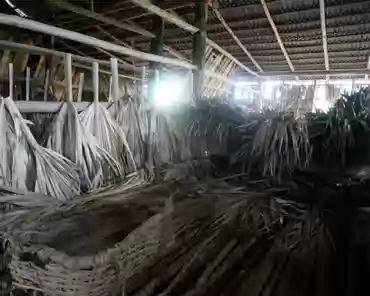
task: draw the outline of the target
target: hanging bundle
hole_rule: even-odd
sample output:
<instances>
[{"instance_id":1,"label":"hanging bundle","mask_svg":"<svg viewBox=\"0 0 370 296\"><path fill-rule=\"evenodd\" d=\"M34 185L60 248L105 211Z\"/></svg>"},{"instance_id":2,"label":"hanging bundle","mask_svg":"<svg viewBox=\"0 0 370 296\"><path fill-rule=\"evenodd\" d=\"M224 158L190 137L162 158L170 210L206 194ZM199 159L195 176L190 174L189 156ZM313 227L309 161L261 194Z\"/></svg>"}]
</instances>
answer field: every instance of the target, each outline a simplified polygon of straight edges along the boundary
<instances>
[{"instance_id":1,"label":"hanging bundle","mask_svg":"<svg viewBox=\"0 0 370 296\"><path fill-rule=\"evenodd\" d=\"M76 108L69 102L63 104L53 121L50 129L44 142L45 146L63 155L77 165L81 181L81 187L83 191L95 189L103 185L104 181L104 176L103 174L104 168L109 168L115 177L119 176L119 164L102 148L98 144L94 136L84 127L79 118Z\"/></svg>"},{"instance_id":2,"label":"hanging bundle","mask_svg":"<svg viewBox=\"0 0 370 296\"><path fill-rule=\"evenodd\" d=\"M1 182L3 184L26 190L39 192L48 195L52 196L60 200L67 200L79 194L80 186L77 170L73 163L59 154L49 149L43 147L39 145L33 136L26 122L23 118L11 98L0 99L0 119L1 123L0 134L2 140L0 143L0 162Z\"/></svg>"},{"instance_id":3,"label":"hanging bundle","mask_svg":"<svg viewBox=\"0 0 370 296\"><path fill-rule=\"evenodd\" d=\"M128 98L124 99L120 99L112 104L109 110L115 120L122 129L127 138L127 142L132 152L135 162L137 168L141 168L144 163L144 140L143 121L145 121L142 111L140 114L138 107L135 102L133 98ZM134 171L135 167L132 167L130 171Z\"/></svg>"}]
</instances>

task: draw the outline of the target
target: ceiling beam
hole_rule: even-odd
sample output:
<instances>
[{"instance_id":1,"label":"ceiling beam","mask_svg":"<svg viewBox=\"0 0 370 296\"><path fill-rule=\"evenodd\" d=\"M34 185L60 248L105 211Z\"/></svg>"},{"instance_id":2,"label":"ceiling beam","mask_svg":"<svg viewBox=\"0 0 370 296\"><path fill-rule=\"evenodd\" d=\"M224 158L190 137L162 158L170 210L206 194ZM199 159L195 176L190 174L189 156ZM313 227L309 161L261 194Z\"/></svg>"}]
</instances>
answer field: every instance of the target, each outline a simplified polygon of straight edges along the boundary
<instances>
[{"instance_id":1,"label":"ceiling beam","mask_svg":"<svg viewBox=\"0 0 370 296\"><path fill-rule=\"evenodd\" d=\"M256 67L260 72L263 72L263 70L251 54L239 39L228 25L224 19L219 11L214 7L212 7L212 9L214 13L219 20L227 31L228 31L231 36L237 44L244 52Z\"/></svg>"},{"instance_id":2,"label":"ceiling beam","mask_svg":"<svg viewBox=\"0 0 370 296\"><path fill-rule=\"evenodd\" d=\"M99 47L106 50L141 59L185 68L193 70L197 68L195 66L187 62L175 59L153 55L108 42L89 36L79 33L63 29L16 16L9 15L0 13L0 23L9 26L13 26L45 34L62 38L89 45L93 47Z\"/></svg>"},{"instance_id":3,"label":"ceiling beam","mask_svg":"<svg viewBox=\"0 0 370 296\"><path fill-rule=\"evenodd\" d=\"M129 23L123 23L119 22L114 19L105 16L73 5L62 1L53 1L54 4L61 8L99 21L109 25L112 25L118 28L125 29L129 31L137 33L147 38L154 38L155 36L153 33L131 22ZM179 52L174 49L170 47L165 45L164 48L165 50L175 57L184 60L186 60ZM99 31L103 31L102 27L98 27ZM104 31L105 35L108 32ZM123 42L121 41L120 42L123 46ZM124 46L129 47L125 45Z\"/></svg>"},{"instance_id":4,"label":"ceiling beam","mask_svg":"<svg viewBox=\"0 0 370 296\"><path fill-rule=\"evenodd\" d=\"M295 70L295 69L286 50L284 45L281 39L278 31L273 20L266 4L265 0L261 0L261 3L262 5L267 18L273 31L285 58L292 72L296 71Z\"/></svg>"},{"instance_id":5,"label":"ceiling beam","mask_svg":"<svg viewBox=\"0 0 370 296\"><path fill-rule=\"evenodd\" d=\"M152 4L150 0L129 0L132 2L143 8L148 10L155 14L160 16L168 22L172 23L185 30L194 33L199 30L194 26L189 24L178 17L161 9L157 5ZM247 67L242 63L221 47L213 41L207 38L207 44L218 51L222 54L227 57L244 70L255 76L260 76L255 72Z\"/></svg>"},{"instance_id":6,"label":"ceiling beam","mask_svg":"<svg viewBox=\"0 0 370 296\"><path fill-rule=\"evenodd\" d=\"M284 77L305 76L325 76L329 75L332 76L363 75L367 74L368 76L370 73L370 69L339 69L335 70L331 70L329 71L323 70L314 70L296 71L292 72L286 71L281 71L267 72L261 73L261 77Z\"/></svg>"},{"instance_id":7,"label":"ceiling beam","mask_svg":"<svg viewBox=\"0 0 370 296\"><path fill-rule=\"evenodd\" d=\"M15 51L22 51L40 55L51 55L57 57L63 58L65 56L66 52L57 51L27 44L18 43L4 40L0 40L0 48L3 49ZM110 62L108 61L96 59L89 57L78 55L72 54L72 58L77 61L83 62L88 64L92 64L93 62L97 62L101 65L110 66ZM135 68L132 66L128 67L125 65L119 65L120 69L128 71L134 71L141 74L141 68Z\"/></svg>"},{"instance_id":8,"label":"ceiling beam","mask_svg":"<svg viewBox=\"0 0 370 296\"><path fill-rule=\"evenodd\" d=\"M327 40L326 24L325 7L325 1L323 0L319 0L320 8L320 17L322 36L322 42L324 54L324 59L326 72L330 70L329 61L328 49ZM330 76L327 76L327 80L329 77Z\"/></svg>"},{"instance_id":9,"label":"ceiling beam","mask_svg":"<svg viewBox=\"0 0 370 296\"><path fill-rule=\"evenodd\" d=\"M133 32L147 37L152 38L152 34L147 34L147 31L142 29L139 27L131 24L119 22L116 20L105 16L86 9L71 4L63 0L60 0L56 1L51 1L49 2L61 9L63 9L95 20L108 24L118 27L118 28Z\"/></svg>"},{"instance_id":10,"label":"ceiling beam","mask_svg":"<svg viewBox=\"0 0 370 296\"><path fill-rule=\"evenodd\" d=\"M130 1L148 11L154 14L159 16L165 20L183 29L192 33L195 33L199 31L195 26L191 25L190 24L171 13L166 11L155 5L149 0L130 0Z\"/></svg>"}]
</instances>

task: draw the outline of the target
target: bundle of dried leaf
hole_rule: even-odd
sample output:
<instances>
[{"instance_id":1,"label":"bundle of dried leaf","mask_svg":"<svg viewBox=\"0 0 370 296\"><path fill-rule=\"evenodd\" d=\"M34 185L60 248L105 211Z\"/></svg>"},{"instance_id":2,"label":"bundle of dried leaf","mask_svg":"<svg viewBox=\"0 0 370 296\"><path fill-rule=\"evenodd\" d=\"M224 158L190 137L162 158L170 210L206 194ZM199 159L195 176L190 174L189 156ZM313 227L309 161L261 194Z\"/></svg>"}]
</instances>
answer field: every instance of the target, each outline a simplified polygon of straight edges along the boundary
<instances>
[{"instance_id":1,"label":"bundle of dried leaf","mask_svg":"<svg viewBox=\"0 0 370 296\"><path fill-rule=\"evenodd\" d=\"M130 148L127 142L125 133L123 131L114 120L108 110L98 102L94 102L80 114L80 118L83 125L96 139L98 143L104 150L108 152L114 160L121 164L117 172L123 177L127 173L132 171L132 167L136 165ZM112 176L112 171L107 169L107 175Z\"/></svg>"},{"instance_id":2,"label":"bundle of dried leaf","mask_svg":"<svg viewBox=\"0 0 370 296\"><path fill-rule=\"evenodd\" d=\"M68 102L63 105L54 119L44 141L45 146L59 153L75 163L78 169L81 181L81 186L83 190L88 190L95 189L103 185L104 181L104 177L103 172L109 168L115 177L119 178L119 164L98 144L96 139L83 125L80 120L76 108Z\"/></svg>"},{"instance_id":3,"label":"bundle of dried leaf","mask_svg":"<svg viewBox=\"0 0 370 296\"><path fill-rule=\"evenodd\" d=\"M69 199L79 194L80 190L80 183L76 167L73 163L59 154L49 149L40 146L34 138L29 128L14 103L10 98L0 99L0 120L1 122L0 135L3 140L0 143L0 162L1 182L3 184L26 190L39 192L63 200Z\"/></svg>"}]
</instances>

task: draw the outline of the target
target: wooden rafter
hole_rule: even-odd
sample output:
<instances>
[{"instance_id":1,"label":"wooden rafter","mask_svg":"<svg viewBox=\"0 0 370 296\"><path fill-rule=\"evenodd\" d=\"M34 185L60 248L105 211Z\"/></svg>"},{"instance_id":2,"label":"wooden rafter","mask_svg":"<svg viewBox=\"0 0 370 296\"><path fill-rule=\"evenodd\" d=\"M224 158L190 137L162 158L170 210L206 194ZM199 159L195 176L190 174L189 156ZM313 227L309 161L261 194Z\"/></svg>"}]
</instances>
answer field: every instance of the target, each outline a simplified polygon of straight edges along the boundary
<instances>
[{"instance_id":1,"label":"wooden rafter","mask_svg":"<svg viewBox=\"0 0 370 296\"><path fill-rule=\"evenodd\" d=\"M64 1L60 0L56 1L50 1L50 2L58 7L83 16L108 24L115 26L119 28L127 30L147 37L152 39L152 35L147 33L147 31L142 29L139 27L131 24L120 22L114 19L105 16L86 9L76 6Z\"/></svg>"},{"instance_id":2,"label":"wooden rafter","mask_svg":"<svg viewBox=\"0 0 370 296\"><path fill-rule=\"evenodd\" d=\"M59 7L83 16L91 18L101 22L105 24L112 25L118 28L125 29L129 31L137 33L144 37L149 38L154 38L155 36L153 33L137 25L130 21L123 23L111 18L82 8L62 1L53 1L53 3ZM172 48L168 46L164 46L164 49L175 57L180 59L185 60L185 59L179 52ZM103 29L97 26L99 31L103 31ZM128 47L130 46L125 45L124 46ZM107 34L106 30L104 33ZM123 45L123 42L119 42L122 44Z\"/></svg>"},{"instance_id":3,"label":"wooden rafter","mask_svg":"<svg viewBox=\"0 0 370 296\"><path fill-rule=\"evenodd\" d=\"M324 53L325 68L328 72L330 70L329 61L328 49L327 42L326 22L325 9L325 4L324 0L320 0L320 17L322 36L323 49Z\"/></svg>"},{"instance_id":4,"label":"wooden rafter","mask_svg":"<svg viewBox=\"0 0 370 296\"><path fill-rule=\"evenodd\" d=\"M192 33L199 31L195 26L189 24L178 17L164 10L153 4L148 0L129 0L132 2L145 9L150 11L166 20L166 21L176 25L181 28ZM238 60L232 55L213 41L207 38L207 44L218 51L225 56L232 60L236 64L244 70L248 72L253 75L258 76L258 74L242 63Z\"/></svg>"},{"instance_id":5,"label":"wooden rafter","mask_svg":"<svg viewBox=\"0 0 370 296\"><path fill-rule=\"evenodd\" d=\"M213 7L212 8L212 9L214 13L219 20L232 37L237 44L243 51L248 57L260 72L264 72L262 68L257 62L252 55L247 49L244 45L229 26L220 13L217 8Z\"/></svg>"},{"instance_id":6,"label":"wooden rafter","mask_svg":"<svg viewBox=\"0 0 370 296\"><path fill-rule=\"evenodd\" d=\"M1 40L0 41L0 48L9 50L30 52L35 54L46 55L52 55L58 57L64 57L65 53L65 52L58 51L44 48L31 45L27 44L23 44L9 41ZM89 63L98 62L98 63L103 65L108 66L110 65L109 61L95 59L93 58L77 55L73 54L72 56L74 60L76 60L82 62ZM128 69L124 65L120 65L120 68L124 70L132 70L135 69L131 67ZM134 68L138 71L136 72L141 72L141 68Z\"/></svg>"},{"instance_id":7,"label":"wooden rafter","mask_svg":"<svg viewBox=\"0 0 370 296\"><path fill-rule=\"evenodd\" d=\"M274 33L283 54L292 72L296 71L295 70L295 69L286 50L284 45L280 37L279 33L273 20L266 4L265 0L261 0L261 3L262 5L267 18Z\"/></svg>"},{"instance_id":8,"label":"wooden rafter","mask_svg":"<svg viewBox=\"0 0 370 296\"><path fill-rule=\"evenodd\" d=\"M109 51L117 52L121 54L135 57L139 59L157 62L189 69L193 69L197 68L193 65L184 61L165 57L161 57L132 49L105 41L79 33L63 29L53 26L37 22L32 20L10 15L0 13L0 23L6 25L18 27L30 30L49 35L71 40L89 45L93 47L99 47Z\"/></svg>"}]
</instances>

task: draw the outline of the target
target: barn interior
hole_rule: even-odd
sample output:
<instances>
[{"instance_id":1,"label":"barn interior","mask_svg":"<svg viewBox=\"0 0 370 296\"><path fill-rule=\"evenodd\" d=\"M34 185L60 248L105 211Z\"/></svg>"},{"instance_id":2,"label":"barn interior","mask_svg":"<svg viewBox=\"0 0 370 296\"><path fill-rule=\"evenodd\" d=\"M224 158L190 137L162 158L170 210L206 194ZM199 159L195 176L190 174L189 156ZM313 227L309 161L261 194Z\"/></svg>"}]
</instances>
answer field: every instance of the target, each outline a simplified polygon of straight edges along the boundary
<instances>
[{"instance_id":1,"label":"barn interior","mask_svg":"<svg viewBox=\"0 0 370 296\"><path fill-rule=\"evenodd\" d=\"M370 165L370 2L361 0L68 0L0 0L0 295L194 295L253 295L257 296L322 295L362 295L370 289L366 275L370 267L369 245Z\"/></svg>"}]
</instances>

